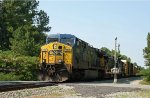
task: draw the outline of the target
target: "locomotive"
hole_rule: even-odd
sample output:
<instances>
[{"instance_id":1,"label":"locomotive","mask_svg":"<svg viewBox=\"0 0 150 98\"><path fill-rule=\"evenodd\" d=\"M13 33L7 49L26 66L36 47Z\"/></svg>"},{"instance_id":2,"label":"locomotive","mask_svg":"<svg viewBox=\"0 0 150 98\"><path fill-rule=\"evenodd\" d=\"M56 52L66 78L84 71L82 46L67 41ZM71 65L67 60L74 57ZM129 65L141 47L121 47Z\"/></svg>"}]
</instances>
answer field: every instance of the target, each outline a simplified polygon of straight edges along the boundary
<instances>
[{"instance_id":1,"label":"locomotive","mask_svg":"<svg viewBox=\"0 0 150 98\"><path fill-rule=\"evenodd\" d=\"M115 62L114 61L113 57L110 57L105 53L106 52L99 49L92 47L91 45L84 41L78 38L73 35L69 34L52 34L48 36L46 40L46 44L41 47L40 58L40 74L39 78L40 80L56 82L61 82L69 80L72 81L84 80L99 79L99 80L107 77L108 78L112 77L112 74L108 74L113 67ZM137 72L133 71L134 67L132 66L133 67L129 69L129 64L120 60L118 67L120 67L120 75L123 76L128 76L132 74L133 75ZM129 72L130 69L130 74Z\"/></svg>"}]
</instances>

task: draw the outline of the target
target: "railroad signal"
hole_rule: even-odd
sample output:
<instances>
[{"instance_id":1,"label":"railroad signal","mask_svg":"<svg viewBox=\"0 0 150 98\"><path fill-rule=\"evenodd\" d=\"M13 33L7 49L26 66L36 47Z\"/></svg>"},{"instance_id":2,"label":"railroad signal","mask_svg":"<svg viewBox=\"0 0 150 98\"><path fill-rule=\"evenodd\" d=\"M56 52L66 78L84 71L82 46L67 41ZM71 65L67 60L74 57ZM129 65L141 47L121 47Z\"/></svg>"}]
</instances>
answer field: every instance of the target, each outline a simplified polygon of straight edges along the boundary
<instances>
[{"instance_id":1,"label":"railroad signal","mask_svg":"<svg viewBox=\"0 0 150 98\"><path fill-rule=\"evenodd\" d=\"M117 68L112 68L111 71L113 74L119 74L120 70Z\"/></svg>"}]
</instances>

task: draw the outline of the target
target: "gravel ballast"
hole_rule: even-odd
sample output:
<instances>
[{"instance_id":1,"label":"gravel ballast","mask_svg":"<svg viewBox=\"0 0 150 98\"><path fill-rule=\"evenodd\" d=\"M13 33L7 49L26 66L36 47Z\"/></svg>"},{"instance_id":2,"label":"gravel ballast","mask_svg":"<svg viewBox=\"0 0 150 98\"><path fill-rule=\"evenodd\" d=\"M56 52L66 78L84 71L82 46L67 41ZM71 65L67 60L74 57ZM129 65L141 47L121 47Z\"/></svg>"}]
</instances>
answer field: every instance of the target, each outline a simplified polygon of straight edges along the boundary
<instances>
[{"instance_id":1,"label":"gravel ballast","mask_svg":"<svg viewBox=\"0 0 150 98\"><path fill-rule=\"evenodd\" d=\"M80 85L71 85L69 86L73 86L75 90L76 93L80 93L82 97L86 97L99 98L105 98L105 97L105 95L112 94L120 92L127 92L138 91L142 89L136 88L132 88L118 87L112 87L108 86L110 87L106 86L94 86ZM106 97L106 98L110 97L108 96Z\"/></svg>"},{"instance_id":2,"label":"gravel ballast","mask_svg":"<svg viewBox=\"0 0 150 98\"><path fill-rule=\"evenodd\" d=\"M119 82L116 84L115 84L111 82L112 80L108 81L101 81L85 82L67 83L62 83L57 86L50 86L37 88L20 90L4 92L0 92L0 98L149 98L150 94L150 86L146 85L141 85L137 83L137 79L136 82L136 84L133 80L132 82L128 81L127 83L125 82ZM121 79L121 81L132 80L132 79L128 78L130 79ZM134 80L137 78L133 78Z\"/></svg>"},{"instance_id":3,"label":"gravel ballast","mask_svg":"<svg viewBox=\"0 0 150 98\"><path fill-rule=\"evenodd\" d=\"M111 95L113 94L121 92L130 92L142 90L138 88L139 89L132 88L116 87L99 86L95 86L79 85L67 85L69 86L64 85L60 85L58 86L51 86L38 88L28 89L13 91L5 92L1 92L0 94L0 98L38 98L36 97L45 98L54 98L52 97L57 98L110 98L116 95Z\"/></svg>"}]
</instances>

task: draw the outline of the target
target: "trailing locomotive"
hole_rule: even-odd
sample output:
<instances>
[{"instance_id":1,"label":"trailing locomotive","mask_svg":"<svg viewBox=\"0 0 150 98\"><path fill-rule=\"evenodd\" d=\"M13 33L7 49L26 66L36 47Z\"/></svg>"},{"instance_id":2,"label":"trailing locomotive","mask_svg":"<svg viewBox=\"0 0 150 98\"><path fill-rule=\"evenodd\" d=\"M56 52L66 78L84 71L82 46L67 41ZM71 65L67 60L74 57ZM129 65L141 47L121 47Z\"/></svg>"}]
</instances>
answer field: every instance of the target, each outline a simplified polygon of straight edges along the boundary
<instances>
[{"instance_id":1,"label":"trailing locomotive","mask_svg":"<svg viewBox=\"0 0 150 98\"><path fill-rule=\"evenodd\" d=\"M73 35L69 34L52 34L47 37L46 45L43 45L41 48L40 59L40 69L41 71L40 80L44 80L56 82L60 82L68 80L75 81L79 80L96 79L101 79L107 77L112 77L112 75L106 73L110 72L111 68L113 68L113 65L114 61L112 57L108 57L106 53L105 52L100 50L101 49L93 48L92 46L78 38ZM125 68L122 67L128 64L126 64L122 62L121 73L121 77L124 73L125 76Z\"/></svg>"}]
</instances>

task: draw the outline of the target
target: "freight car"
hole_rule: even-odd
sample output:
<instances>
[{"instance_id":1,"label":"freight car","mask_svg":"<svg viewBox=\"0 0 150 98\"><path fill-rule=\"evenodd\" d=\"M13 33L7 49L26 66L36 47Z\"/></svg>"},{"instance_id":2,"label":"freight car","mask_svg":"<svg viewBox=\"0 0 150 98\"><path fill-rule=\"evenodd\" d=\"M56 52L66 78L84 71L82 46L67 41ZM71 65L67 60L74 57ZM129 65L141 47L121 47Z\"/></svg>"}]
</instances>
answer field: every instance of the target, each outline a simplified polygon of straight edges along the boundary
<instances>
[{"instance_id":1,"label":"freight car","mask_svg":"<svg viewBox=\"0 0 150 98\"><path fill-rule=\"evenodd\" d=\"M111 77L113 75L109 74L106 74L110 72L111 68L113 68L114 61L113 57L109 57L105 52L93 47L84 41L78 38L73 35L69 34L52 34L48 36L46 42L47 44L42 46L41 48L40 57L40 67L41 73L39 78L40 80L44 80L56 82L60 82L68 80L75 81L79 80L100 79L107 77ZM122 71L126 70L126 69L122 67ZM125 66L125 64L122 64L122 66Z\"/></svg>"},{"instance_id":2,"label":"freight car","mask_svg":"<svg viewBox=\"0 0 150 98\"><path fill-rule=\"evenodd\" d=\"M123 68L122 71L123 69L122 73L123 71L123 75L120 77L125 77L136 76L136 73L137 75L139 68L138 70L138 66L136 66L132 63L126 60L121 60Z\"/></svg>"}]
</instances>

